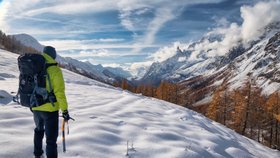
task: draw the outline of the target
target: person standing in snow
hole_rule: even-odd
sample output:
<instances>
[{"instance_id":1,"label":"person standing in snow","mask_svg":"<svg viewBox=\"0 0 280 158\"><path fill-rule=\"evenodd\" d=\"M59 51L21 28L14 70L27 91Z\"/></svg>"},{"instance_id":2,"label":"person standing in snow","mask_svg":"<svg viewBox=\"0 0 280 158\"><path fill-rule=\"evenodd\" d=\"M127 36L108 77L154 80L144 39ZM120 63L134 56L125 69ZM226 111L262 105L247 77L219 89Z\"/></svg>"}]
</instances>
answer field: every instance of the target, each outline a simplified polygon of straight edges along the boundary
<instances>
[{"instance_id":1,"label":"person standing in snow","mask_svg":"<svg viewBox=\"0 0 280 158\"><path fill-rule=\"evenodd\" d=\"M59 118L59 109L61 109L65 121L68 121L70 118L68 111L68 107L67 100L65 94L65 86L63 76L61 69L57 66L57 62L55 61L56 55L56 49L50 46L45 46L43 52L43 56L45 59L47 64L52 64L55 66L50 66L47 70L49 77L52 89L55 96L53 103L46 103L37 107L32 108L35 125L34 134L34 154L35 158L40 158L44 152L42 148L44 132L46 136L46 152L47 158L58 158L57 147L58 128ZM48 82L47 83L47 87L49 87Z\"/></svg>"}]
</instances>

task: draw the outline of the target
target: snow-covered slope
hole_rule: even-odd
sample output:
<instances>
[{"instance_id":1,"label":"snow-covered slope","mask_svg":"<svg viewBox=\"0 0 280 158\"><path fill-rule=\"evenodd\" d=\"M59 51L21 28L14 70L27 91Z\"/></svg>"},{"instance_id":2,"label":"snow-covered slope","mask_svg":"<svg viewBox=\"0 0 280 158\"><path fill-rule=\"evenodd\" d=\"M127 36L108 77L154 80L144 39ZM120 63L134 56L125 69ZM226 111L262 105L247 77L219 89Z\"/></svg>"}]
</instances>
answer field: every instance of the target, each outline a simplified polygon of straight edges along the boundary
<instances>
[{"instance_id":1,"label":"snow-covered slope","mask_svg":"<svg viewBox=\"0 0 280 158\"><path fill-rule=\"evenodd\" d=\"M225 127L217 123L212 121L197 113L170 103L129 93L79 75L67 70L63 70L66 86L66 94L68 99L70 114L77 120L74 122L70 122L70 135L66 135L67 153L62 152L61 136L59 136L58 145L59 157L71 158L114 157L126 157L127 147L127 141L129 141L128 150L129 157L153 158L157 157L166 158L174 157L179 158L223 157L270 158L280 157L280 152L268 148L254 141L244 137ZM22 158L31 157L33 148L33 132L34 124L32 118L32 113L26 108L11 102L11 95L8 93L17 91L18 80L18 76L16 60L17 55L1 50L0 51L0 129L0 158Z\"/></svg>"}]
</instances>

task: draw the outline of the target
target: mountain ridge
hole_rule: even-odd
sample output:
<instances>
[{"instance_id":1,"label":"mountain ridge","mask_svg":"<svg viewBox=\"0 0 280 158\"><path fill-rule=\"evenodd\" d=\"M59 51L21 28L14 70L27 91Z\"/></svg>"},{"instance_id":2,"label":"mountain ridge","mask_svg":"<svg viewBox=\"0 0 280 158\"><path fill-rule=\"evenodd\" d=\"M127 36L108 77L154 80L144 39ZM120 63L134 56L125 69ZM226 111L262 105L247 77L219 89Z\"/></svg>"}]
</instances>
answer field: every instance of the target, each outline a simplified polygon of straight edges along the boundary
<instances>
[{"instance_id":1,"label":"mountain ridge","mask_svg":"<svg viewBox=\"0 0 280 158\"><path fill-rule=\"evenodd\" d=\"M112 84L115 82L120 82L120 80L127 78L125 77L130 77L130 74L126 71L125 71L120 68L108 68L104 67L101 65L94 65L90 63L86 62L83 62L69 57L63 58L65 57L62 57L58 54L56 59L61 66L69 70L91 78L100 81L107 83ZM23 45L31 47L41 52L43 51L44 46L39 43L35 38L30 35L26 34L18 34L14 35L10 35L22 43ZM102 72L105 70L110 71L110 72L115 75L108 76Z\"/></svg>"},{"instance_id":2,"label":"mountain ridge","mask_svg":"<svg viewBox=\"0 0 280 158\"><path fill-rule=\"evenodd\" d=\"M269 25L264 29L265 31L260 38L245 45L240 40L239 44L232 48L224 55L211 57L207 56L207 52L212 50L204 50L198 53L194 59L193 57L194 49L197 45L201 45L205 40L210 41L220 40L220 37L216 38L212 36L205 36L200 40L189 45L186 49L181 51L177 50L176 54L172 57L162 62L153 63L151 67L140 81L143 83L151 83L155 85L159 85L161 81L165 80L179 85L181 87L192 87L193 91L199 91L208 87L212 87L211 90L204 94L205 98L213 93L214 89L221 85L221 83L228 82L228 83L232 89L241 87L249 75L257 83L259 87L263 88L263 93L270 94L280 89L279 78L280 71L278 73L280 59L278 57L280 50L279 33L280 35L280 23L276 22ZM193 89L194 87L201 87L202 89L198 88ZM201 86L197 85L201 84Z\"/></svg>"}]
</instances>

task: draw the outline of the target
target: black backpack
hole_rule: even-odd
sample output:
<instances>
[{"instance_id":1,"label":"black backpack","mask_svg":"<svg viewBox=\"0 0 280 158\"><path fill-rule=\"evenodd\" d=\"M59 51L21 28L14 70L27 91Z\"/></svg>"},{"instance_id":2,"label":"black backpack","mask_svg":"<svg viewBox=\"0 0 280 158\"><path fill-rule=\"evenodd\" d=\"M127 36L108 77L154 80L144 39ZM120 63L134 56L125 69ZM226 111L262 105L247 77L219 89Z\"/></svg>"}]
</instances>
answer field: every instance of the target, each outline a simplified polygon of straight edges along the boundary
<instances>
[{"instance_id":1,"label":"black backpack","mask_svg":"<svg viewBox=\"0 0 280 158\"><path fill-rule=\"evenodd\" d=\"M47 70L48 67L57 65L57 63L50 64L46 63L46 61L44 57L40 54L25 54L18 57L18 65L20 73L19 80L19 86L18 93L15 98L15 100L23 106L28 107L30 108L39 106L50 102L54 107L54 102L56 102L56 98L55 97ZM46 87L46 83L47 79L49 84L50 92L47 91Z\"/></svg>"}]
</instances>

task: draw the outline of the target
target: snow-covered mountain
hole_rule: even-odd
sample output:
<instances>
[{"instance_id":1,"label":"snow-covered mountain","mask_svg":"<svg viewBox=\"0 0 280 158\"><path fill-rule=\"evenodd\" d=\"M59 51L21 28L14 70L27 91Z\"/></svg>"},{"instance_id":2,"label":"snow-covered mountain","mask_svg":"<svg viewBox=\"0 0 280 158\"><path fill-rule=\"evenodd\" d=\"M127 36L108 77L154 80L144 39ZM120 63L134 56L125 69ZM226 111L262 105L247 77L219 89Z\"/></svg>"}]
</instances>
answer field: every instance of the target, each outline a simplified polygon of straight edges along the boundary
<instances>
[{"instance_id":1,"label":"snow-covered mountain","mask_svg":"<svg viewBox=\"0 0 280 158\"><path fill-rule=\"evenodd\" d=\"M119 76L123 78L127 78L125 79L132 77L131 73L128 71L123 70L122 68L116 67L104 67L104 70L102 71L107 70L108 70L114 74Z\"/></svg>"},{"instance_id":2,"label":"snow-covered mountain","mask_svg":"<svg viewBox=\"0 0 280 158\"><path fill-rule=\"evenodd\" d=\"M44 46L39 43L35 38L27 34L16 34L14 35L10 35L12 36L17 40L21 42L23 45L34 48L35 49L40 52L42 52L44 47Z\"/></svg>"},{"instance_id":3,"label":"snow-covered mountain","mask_svg":"<svg viewBox=\"0 0 280 158\"><path fill-rule=\"evenodd\" d=\"M262 88L265 94L270 94L275 91L280 89L280 71L279 73L280 65L279 66L280 58L280 22L275 22L265 27L264 32L259 38L246 44L241 41L239 42L227 52L222 55L217 55L211 56L209 55L212 49L201 49L201 47L205 47L205 45L214 44L218 43L221 38L218 36L206 36L199 41L189 45L186 50L181 50L178 48L176 55L160 63L154 63L142 79L142 82L148 83L159 84L161 80L168 80L172 82L179 83L180 86L185 87L194 91L203 91L203 89L207 89L204 95L209 96L215 88L225 81L229 84L231 88L237 88L242 86L249 78L258 84L256 85Z\"/></svg>"},{"instance_id":4,"label":"snow-covered mountain","mask_svg":"<svg viewBox=\"0 0 280 158\"><path fill-rule=\"evenodd\" d=\"M197 113L182 107L167 102L130 93L82 76L64 69L63 72L66 84L66 93L69 104L69 109L71 116L77 120L70 122L70 134L66 136L67 153L62 153L61 135L59 136L58 145L59 157L64 158L72 158L77 157L84 158L101 157L105 158L118 157L127 157L152 158L159 157L168 158L172 157L183 158L217 157L222 158L236 157L257 158L273 158L280 157L280 152L275 150L270 149L254 141L244 137L225 127L218 123L212 121ZM31 157L33 148L33 132L34 124L30 110L12 102L11 96L10 92L16 92L18 87L17 55L0 49L0 130L0 157L6 158L25 157ZM23 145L18 142L25 142Z\"/></svg>"},{"instance_id":5,"label":"snow-covered mountain","mask_svg":"<svg viewBox=\"0 0 280 158\"><path fill-rule=\"evenodd\" d=\"M65 58L58 55L56 59L61 66L71 71L73 71L80 74L102 82L113 84L113 82L117 81L117 82L123 79L131 76L129 72L125 71L120 68L106 68L101 65L94 65L88 62L84 62L68 57ZM32 47L39 51L43 50L44 46L39 43L35 38L29 35L25 34L18 34L16 35L11 35L14 37L19 41L26 46ZM109 73L114 75L108 75Z\"/></svg>"},{"instance_id":6,"label":"snow-covered mountain","mask_svg":"<svg viewBox=\"0 0 280 158\"><path fill-rule=\"evenodd\" d=\"M182 51L178 46L177 50L176 55L162 62L157 62L152 64L149 69L146 73L141 80L141 82L154 84L155 85L159 84L161 80L167 80L175 82L178 81L185 79L186 79L188 74L184 74L178 73L178 70L182 67L190 67L197 63L197 61L186 63L186 61L189 57L191 53L192 52L186 51Z\"/></svg>"}]
</instances>

